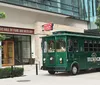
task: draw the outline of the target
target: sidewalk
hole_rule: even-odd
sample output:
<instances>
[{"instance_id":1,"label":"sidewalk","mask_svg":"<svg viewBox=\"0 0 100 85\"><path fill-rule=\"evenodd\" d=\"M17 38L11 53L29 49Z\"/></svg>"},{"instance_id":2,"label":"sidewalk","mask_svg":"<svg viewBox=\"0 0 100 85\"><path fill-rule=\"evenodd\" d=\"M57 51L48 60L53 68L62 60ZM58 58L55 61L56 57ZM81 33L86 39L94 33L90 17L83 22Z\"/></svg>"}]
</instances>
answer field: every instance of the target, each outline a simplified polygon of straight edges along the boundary
<instances>
[{"instance_id":1,"label":"sidewalk","mask_svg":"<svg viewBox=\"0 0 100 85\"><path fill-rule=\"evenodd\" d=\"M42 79L41 76L40 72L42 72L42 74L46 73L38 68L38 75L36 75L36 68L35 67L37 66L33 65L25 65L23 66L24 68L24 75L20 77L7 78L1 79L0 78L0 83L3 85L42 85L37 81L41 79ZM23 67L21 66L16 66L19 67ZM44 85L44 84L43 83L43 85Z\"/></svg>"},{"instance_id":2,"label":"sidewalk","mask_svg":"<svg viewBox=\"0 0 100 85\"><path fill-rule=\"evenodd\" d=\"M57 73L55 75L51 75L47 73L49 72L41 70L40 69L37 76L36 73L35 65L24 65L24 70L25 68L24 75L20 77L9 78L1 79L0 80L0 84L3 85L99 85L100 83L100 72L89 73L77 75L76 76L72 76L67 74Z\"/></svg>"},{"instance_id":3,"label":"sidewalk","mask_svg":"<svg viewBox=\"0 0 100 85\"><path fill-rule=\"evenodd\" d=\"M34 64L30 65L26 65L14 66L17 67L23 67L24 69L24 76L35 75L36 75L36 65ZM41 70L39 66L38 64L38 74Z\"/></svg>"}]
</instances>

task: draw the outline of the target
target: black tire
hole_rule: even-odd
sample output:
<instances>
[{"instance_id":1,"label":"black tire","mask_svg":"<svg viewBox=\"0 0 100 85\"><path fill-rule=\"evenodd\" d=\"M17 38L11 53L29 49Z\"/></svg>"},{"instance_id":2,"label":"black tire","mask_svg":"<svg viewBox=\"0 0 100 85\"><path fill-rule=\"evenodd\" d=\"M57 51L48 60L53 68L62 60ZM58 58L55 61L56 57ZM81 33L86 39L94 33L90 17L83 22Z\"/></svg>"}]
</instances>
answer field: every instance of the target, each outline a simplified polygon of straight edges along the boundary
<instances>
[{"instance_id":1,"label":"black tire","mask_svg":"<svg viewBox=\"0 0 100 85\"><path fill-rule=\"evenodd\" d=\"M52 75L56 74L55 73L55 71L49 71L48 69L48 73Z\"/></svg>"},{"instance_id":2,"label":"black tire","mask_svg":"<svg viewBox=\"0 0 100 85\"><path fill-rule=\"evenodd\" d=\"M72 75L76 75L78 72L78 66L77 65L73 65L71 69L71 73Z\"/></svg>"},{"instance_id":3,"label":"black tire","mask_svg":"<svg viewBox=\"0 0 100 85\"><path fill-rule=\"evenodd\" d=\"M97 70L99 73L100 69L100 68L96 68L96 72Z\"/></svg>"}]
</instances>

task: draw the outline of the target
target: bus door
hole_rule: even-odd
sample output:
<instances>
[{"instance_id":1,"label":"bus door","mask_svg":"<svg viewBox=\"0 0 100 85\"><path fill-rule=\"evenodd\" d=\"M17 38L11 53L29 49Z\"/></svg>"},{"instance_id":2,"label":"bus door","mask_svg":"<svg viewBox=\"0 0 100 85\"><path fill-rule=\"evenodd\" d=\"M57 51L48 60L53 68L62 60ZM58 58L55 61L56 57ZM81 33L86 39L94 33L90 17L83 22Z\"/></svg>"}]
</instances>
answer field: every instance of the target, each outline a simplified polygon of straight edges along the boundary
<instances>
[{"instance_id":1,"label":"bus door","mask_svg":"<svg viewBox=\"0 0 100 85\"><path fill-rule=\"evenodd\" d=\"M59 66L65 66L66 64L66 54L67 56L66 52L67 54L66 49L66 44L67 46L66 40L66 36L60 36L58 37L57 35L56 40L56 55L55 53L56 57L56 65Z\"/></svg>"},{"instance_id":2,"label":"bus door","mask_svg":"<svg viewBox=\"0 0 100 85\"><path fill-rule=\"evenodd\" d=\"M56 61L55 63L56 59L55 54L55 37L49 37L51 38L47 38L47 55L46 53L47 57L47 62L46 60L47 66L55 66Z\"/></svg>"},{"instance_id":3,"label":"bus door","mask_svg":"<svg viewBox=\"0 0 100 85\"><path fill-rule=\"evenodd\" d=\"M74 37L68 37L68 55L69 65L70 65L74 62L78 62L79 63L80 56L79 53L79 42L78 38Z\"/></svg>"}]
</instances>

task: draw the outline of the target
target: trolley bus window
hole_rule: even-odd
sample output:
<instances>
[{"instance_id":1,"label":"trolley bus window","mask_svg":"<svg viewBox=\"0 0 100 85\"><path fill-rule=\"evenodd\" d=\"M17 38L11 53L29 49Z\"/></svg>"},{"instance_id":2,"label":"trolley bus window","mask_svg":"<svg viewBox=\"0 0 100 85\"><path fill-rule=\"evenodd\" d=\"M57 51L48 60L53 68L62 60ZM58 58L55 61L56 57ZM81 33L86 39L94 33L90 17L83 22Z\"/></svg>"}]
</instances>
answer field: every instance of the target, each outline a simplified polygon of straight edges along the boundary
<instances>
[{"instance_id":1,"label":"trolley bus window","mask_svg":"<svg viewBox=\"0 0 100 85\"><path fill-rule=\"evenodd\" d=\"M93 43L94 43L94 52L98 51L98 44L95 40Z\"/></svg>"},{"instance_id":2,"label":"trolley bus window","mask_svg":"<svg viewBox=\"0 0 100 85\"><path fill-rule=\"evenodd\" d=\"M100 40L98 43L98 50L100 53Z\"/></svg>"},{"instance_id":3,"label":"trolley bus window","mask_svg":"<svg viewBox=\"0 0 100 85\"><path fill-rule=\"evenodd\" d=\"M48 43L48 52L55 52L55 45L54 41L50 40Z\"/></svg>"},{"instance_id":4,"label":"trolley bus window","mask_svg":"<svg viewBox=\"0 0 100 85\"><path fill-rule=\"evenodd\" d=\"M48 52L47 51L47 41L44 41L44 53Z\"/></svg>"},{"instance_id":5,"label":"trolley bus window","mask_svg":"<svg viewBox=\"0 0 100 85\"><path fill-rule=\"evenodd\" d=\"M79 51L78 46L78 41L77 40L73 40L69 39L68 42L69 47L69 51L79 52L77 51Z\"/></svg>"},{"instance_id":6,"label":"trolley bus window","mask_svg":"<svg viewBox=\"0 0 100 85\"><path fill-rule=\"evenodd\" d=\"M69 51L73 51L73 43L71 39L68 39L68 49Z\"/></svg>"},{"instance_id":7,"label":"trolley bus window","mask_svg":"<svg viewBox=\"0 0 100 85\"><path fill-rule=\"evenodd\" d=\"M56 41L56 52L65 52L66 50L65 41L60 39Z\"/></svg>"},{"instance_id":8,"label":"trolley bus window","mask_svg":"<svg viewBox=\"0 0 100 85\"><path fill-rule=\"evenodd\" d=\"M78 52L78 44L77 40L74 40L73 44L74 48L73 46L75 52Z\"/></svg>"},{"instance_id":9,"label":"trolley bus window","mask_svg":"<svg viewBox=\"0 0 100 85\"><path fill-rule=\"evenodd\" d=\"M89 41L89 51L93 51L93 42L91 41Z\"/></svg>"},{"instance_id":10,"label":"trolley bus window","mask_svg":"<svg viewBox=\"0 0 100 85\"><path fill-rule=\"evenodd\" d=\"M89 45L87 40L85 40L84 43L84 51L87 52L88 50L88 46L89 48L88 44Z\"/></svg>"}]
</instances>

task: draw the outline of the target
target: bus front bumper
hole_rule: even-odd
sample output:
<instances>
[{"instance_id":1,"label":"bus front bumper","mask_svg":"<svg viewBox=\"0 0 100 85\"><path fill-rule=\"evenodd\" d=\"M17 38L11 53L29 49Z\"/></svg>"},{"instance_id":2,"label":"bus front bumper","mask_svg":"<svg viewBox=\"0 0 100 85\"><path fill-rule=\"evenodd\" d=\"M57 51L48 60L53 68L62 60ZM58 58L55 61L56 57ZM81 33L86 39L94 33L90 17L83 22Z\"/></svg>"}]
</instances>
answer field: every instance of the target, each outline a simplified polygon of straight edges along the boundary
<instances>
[{"instance_id":1,"label":"bus front bumper","mask_svg":"<svg viewBox=\"0 0 100 85\"><path fill-rule=\"evenodd\" d=\"M45 70L53 71L60 72L66 72L66 70L67 72L66 67L46 67L42 66L42 69Z\"/></svg>"}]
</instances>

